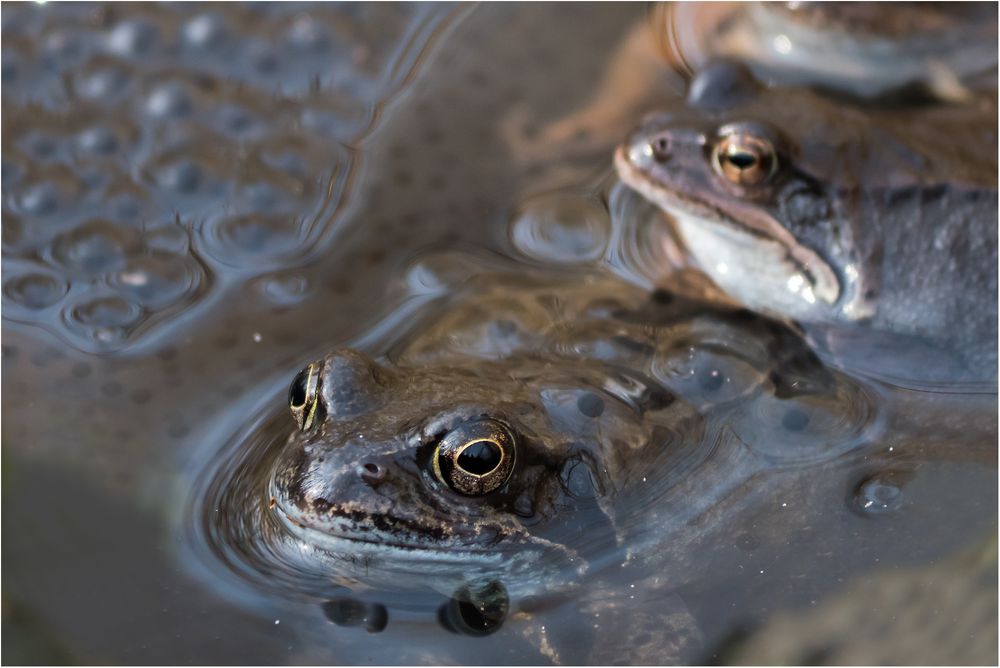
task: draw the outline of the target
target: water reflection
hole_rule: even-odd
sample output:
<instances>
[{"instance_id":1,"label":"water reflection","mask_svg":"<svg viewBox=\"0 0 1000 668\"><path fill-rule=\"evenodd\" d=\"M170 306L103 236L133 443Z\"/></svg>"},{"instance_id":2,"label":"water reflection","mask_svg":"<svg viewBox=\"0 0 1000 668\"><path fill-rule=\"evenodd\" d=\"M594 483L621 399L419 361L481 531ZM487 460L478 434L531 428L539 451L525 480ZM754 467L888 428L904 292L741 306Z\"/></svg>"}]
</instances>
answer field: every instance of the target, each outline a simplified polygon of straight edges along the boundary
<instances>
[{"instance_id":1,"label":"water reflection","mask_svg":"<svg viewBox=\"0 0 1000 668\"><path fill-rule=\"evenodd\" d=\"M476 637L489 635L498 631L506 619L509 609L509 599L506 588L498 581L466 585L457 590L451 599L439 609L438 618L440 624L446 629L450 631Z\"/></svg>"},{"instance_id":2,"label":"water reflection","mask_svg":"<svg viewBox=\"0 0 1000 668\"><path fill-rule=\"evenodd\" d=\"M378 633L384 630L388 623L388 614L385 606L375 603L366 603L344 597L330 600L322 604L321 609L328 620L337 625L346 627L363 626L370 633Z\"/></svg>"}]
</instances>

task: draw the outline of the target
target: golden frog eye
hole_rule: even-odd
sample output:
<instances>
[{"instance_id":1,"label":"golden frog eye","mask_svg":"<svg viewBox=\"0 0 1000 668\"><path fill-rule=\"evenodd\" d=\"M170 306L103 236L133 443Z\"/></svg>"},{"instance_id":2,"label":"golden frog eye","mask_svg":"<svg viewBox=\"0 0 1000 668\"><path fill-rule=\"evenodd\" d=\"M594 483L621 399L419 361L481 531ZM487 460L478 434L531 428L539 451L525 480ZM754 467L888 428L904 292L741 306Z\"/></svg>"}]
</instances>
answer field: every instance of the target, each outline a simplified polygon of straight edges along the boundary
<instances>
[{"instance_id":1,"label":"golden frog eye","mask_svg":"<svg viewBox=\"0 0 1000 668\"><path fill-rule=\"evenodd\" d=\"M319 387L320 365L316 364L310 364L296 375L290 386L288 399L290 410L300 429L307 430L315 423L319 407Z\"/></svg>"},{"instance_id":2,"label":"golden frog eye","mask_svg":"<svg viewBox=\"0 0 1000 668\"><path fill-rule=\"evenodd\" d=\"M480 496L488 494L501 487L509 478L513 470L516 457L516 438L506 426L495 420L484 418L465 423L449 432L437 445L433 457L433 469L438 479L452 490L465 496Z\"/></svg>"},{"instance_id":3,"label":"golden frog eye","mask_svg":"<svg viewBox=\"0 0 1000 668\"><path fill-rule=\"evenodd\" d=\"M778 160L773 145L767 140L758 136L737 132L723 137L716 143L712 155L712 166L718 174L733 184L744 186L752 186L762 184L775 174L778 166Z\"/></svg>"}]
</instances>

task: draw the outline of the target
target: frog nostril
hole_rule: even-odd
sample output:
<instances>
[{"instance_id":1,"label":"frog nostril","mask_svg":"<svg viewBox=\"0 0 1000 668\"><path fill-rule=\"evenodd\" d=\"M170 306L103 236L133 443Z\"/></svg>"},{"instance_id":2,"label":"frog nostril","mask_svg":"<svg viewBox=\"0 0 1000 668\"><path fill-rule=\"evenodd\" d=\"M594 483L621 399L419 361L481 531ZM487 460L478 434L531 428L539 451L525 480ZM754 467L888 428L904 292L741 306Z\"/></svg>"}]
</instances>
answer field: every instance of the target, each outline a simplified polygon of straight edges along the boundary
<instances>
[{"instance_id":1,"label":"frog nostril","mask_svg":"<svg viewBox=\"0 0 1000 668\"><path fill-rule=\"evenodd\" d=\"M667 162L670 158L670 152L671 144L669 138L660 136L654 139L649 143L649 148L654 159L658 162Z\"/></svg>"},{"instance_id":2,"label":"frog nostril","mask_svg":"<svg viewBox=\"0 0 1000 668\"><path fill-rule=\"evenodd\" d=\"M385 478L386 474L385 468L373 462L366 462L361 466L360 475L366 482L373 483L381 482Z\"/></svg>"}]
</instances>

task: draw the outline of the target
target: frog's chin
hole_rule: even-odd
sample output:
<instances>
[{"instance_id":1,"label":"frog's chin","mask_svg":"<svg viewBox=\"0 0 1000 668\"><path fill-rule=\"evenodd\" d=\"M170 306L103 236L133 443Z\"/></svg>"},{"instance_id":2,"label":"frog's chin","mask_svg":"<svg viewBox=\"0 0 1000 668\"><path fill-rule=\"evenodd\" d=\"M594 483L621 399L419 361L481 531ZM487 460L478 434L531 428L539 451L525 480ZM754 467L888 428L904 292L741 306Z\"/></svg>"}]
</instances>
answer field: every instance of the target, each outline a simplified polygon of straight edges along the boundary
<instances>
[{"instance_id":1,"label":"frog's chin","mask_svg":"<svg viewBox=\"0 0 1000 668\"><path fill-rule=\"evenodd\" d=\"M832 267L812 250L797 243L790 233L770 217L758 212L753 221L741 221L721 208L674 191L651 178L628 160L623 149L619 148L615 157L616 166L623 181L655 204L670 217L679 240L703 271L723 290L751 309L775 315L808 321L829 319L841 295L840 283Z\"/></svg>"},{"instance_id":2,"label":"frog's chin","mask_svg":"<svg viewBox=\"0 0 1000 668\"><path fill-rule=\"evenodd\" d=\"M664 212L671 217L675 228L685 247L701 268L719 287L751 309L801 320L827 319L835 307L840 293L839 284L829 266L817 260L804 266L777 240L747 232L737 225L703 218L682 208L663 207Z\"/></svg>"}]
</instances>

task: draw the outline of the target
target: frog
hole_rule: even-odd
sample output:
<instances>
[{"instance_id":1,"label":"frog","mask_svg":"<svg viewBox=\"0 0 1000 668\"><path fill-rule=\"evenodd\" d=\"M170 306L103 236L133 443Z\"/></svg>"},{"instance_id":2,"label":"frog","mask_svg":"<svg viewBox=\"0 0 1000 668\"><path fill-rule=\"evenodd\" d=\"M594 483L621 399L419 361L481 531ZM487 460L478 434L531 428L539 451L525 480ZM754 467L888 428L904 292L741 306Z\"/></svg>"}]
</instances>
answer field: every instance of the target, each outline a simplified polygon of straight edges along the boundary
<instances>
[{"instance_id":1,"label":"frog","mask_svg":"<svg viewBox=\"0 0 1000 668\"><path fill-rule=\"evenodd\" d=\"M874 396L845 377L827 370L793 329L738 307L708 309L700 302L664 292L653 295L610 274L538 278L484 275L462 282L467 286L411 324L398 343L379 354L339 347L306 364L292 379L287 398L288 438L268 446L268 463L249 481L250 495L230 490L221 498L254 499L219 511L249 514L263 530L228 537L232 544L263 543L270 556L258 568L273 582L276 563L295 568L280 586L310 600L335 598L342 613L345 596L388 607L388 625L400 614L432 615L441 603L447 631L462 626L460 612L482 608L486 627L512 628L548 662L689 662L702 650L701 624L688 610L678 589L707 568L691 544L735 508L774 489L746 483L776 467L818 466L861 448L881 429ZM808 413L811 425L792 425L793 439L760 435L758 410L773 414L773 426ZM574 623L540 626L536 619L572 613Z\"/></svg>"},{"instance_id":2,"label":"frog","mask_svg":"<svg viewBox=\"0 0 1000 668\"><path fill-rule=\"evenodd\" d=\"M565 174L545 175L540 168L554 154L570 155L587 166L578 169L585 178L606 155L607 147L616 144L640 113L679 100L695 75L718 58L743 61L767 86L803 86L835 99L933 105L941 102L974 105L996 94L997 9L988 3L768 2L651 2L643 20L637 21L621 40L600 76L594 77L593 91L586 103L550 120L539 121L521 104L501 121L501 130L512 156L535 171L535 189L542 191L565 184ZM574 161L562 160L560 173L575 167Z\"/></svg>"},{"instance_id":3,"label":"frog","mask_svg":"<svg viewBox=\"0 0 1000 668\"><path fill-rule=\"evenodd\" d=\"M850 104L825 97L807 88L767 88L742 63L718 60L693 79L684 104L646 117L615 150L614 162L619 179L665 213L686 256L724 292L751 309L811 326L819 345L834 351L841 340L857 348L861 332L891 351L898 340L923 351L905 364L918 373L933 356L949 359L927 379L966 378L996 384L997 231L996 162L996 147L995 97L986 108L961 105L905 108Z\"/></svg>"},{"instance_id":4,"label":"frog","mask_svg":"<svg viewBox=\"0 0 1000 668\"><path fill-rule=\"evenodd\" d=\"M974 98L979 91L995 88L997 57L997 7L980 3L933 3L755 2L747 3L657 3L652 13L658 41L669 56L696 72L716 58L732 58L744 62L769 85L805 85L864 98L875 98L903 88L922 93L928 100L960 102Z\"/></svg>"}]
</instances>

